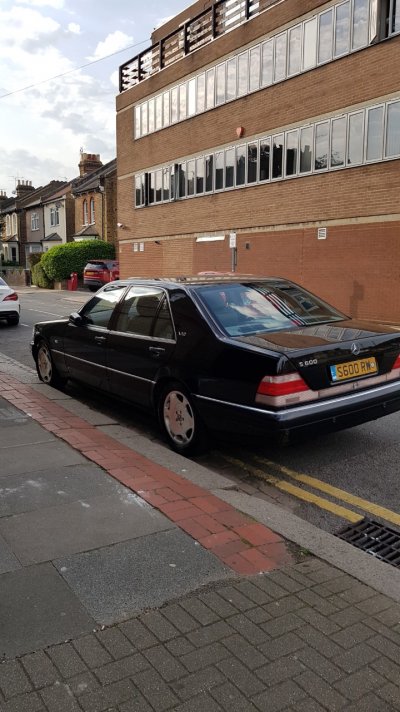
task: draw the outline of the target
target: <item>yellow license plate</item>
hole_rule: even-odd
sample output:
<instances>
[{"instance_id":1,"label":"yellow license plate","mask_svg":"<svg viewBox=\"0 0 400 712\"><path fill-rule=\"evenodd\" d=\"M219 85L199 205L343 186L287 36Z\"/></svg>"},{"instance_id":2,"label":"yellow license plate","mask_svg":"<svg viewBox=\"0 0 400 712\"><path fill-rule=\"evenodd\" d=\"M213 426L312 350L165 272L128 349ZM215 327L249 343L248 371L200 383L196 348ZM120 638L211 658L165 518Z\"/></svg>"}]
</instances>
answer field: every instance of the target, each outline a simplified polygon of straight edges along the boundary
<instances>
[{"instance_id":1,"label":"yellow license plate","mask_svg":"<svg viewBox=\"0 0 400 712\"><path fill-rule=\"evenodd\" d=\"M338 381L365 376L377 373L378 369L375 357L366 358L331 366L330 367L332 381Z\"/></svg>"}]
</instances>

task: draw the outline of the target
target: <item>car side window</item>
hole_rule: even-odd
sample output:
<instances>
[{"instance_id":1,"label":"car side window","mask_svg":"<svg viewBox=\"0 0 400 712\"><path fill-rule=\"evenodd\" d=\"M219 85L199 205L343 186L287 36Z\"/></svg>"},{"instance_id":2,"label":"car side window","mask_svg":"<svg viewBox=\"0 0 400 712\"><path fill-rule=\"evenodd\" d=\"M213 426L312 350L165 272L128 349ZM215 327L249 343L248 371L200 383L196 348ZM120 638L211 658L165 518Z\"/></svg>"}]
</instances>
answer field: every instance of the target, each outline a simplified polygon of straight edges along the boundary
<instances>
[{"instance_id":1,"label":"car side window","mask_svg":"<svg viewBox=\"0 0 400 712\"><path fill-rule=\"evenodd\" d=\"M170 339L173 338L174 332L170 314L165 293L160 290L146 290L133 287L128 293L122 304L118 318L115 326L115 330L141 336Z\"/></svg>"},{"instance_id":2,"label":"car side window","mask_svg":"<svg viewBox=\"0 0 400 712\"><path fill-rule=\"evenodd\" d=\"M99 327L107 328L114 310L115 306L121 297L123 292L126 287L121 287L119 288L111 288L107 290L103 290L99 295L97 295L86 304L80 312L85 325L91 325Z\"/></svg>"}]
</instances>

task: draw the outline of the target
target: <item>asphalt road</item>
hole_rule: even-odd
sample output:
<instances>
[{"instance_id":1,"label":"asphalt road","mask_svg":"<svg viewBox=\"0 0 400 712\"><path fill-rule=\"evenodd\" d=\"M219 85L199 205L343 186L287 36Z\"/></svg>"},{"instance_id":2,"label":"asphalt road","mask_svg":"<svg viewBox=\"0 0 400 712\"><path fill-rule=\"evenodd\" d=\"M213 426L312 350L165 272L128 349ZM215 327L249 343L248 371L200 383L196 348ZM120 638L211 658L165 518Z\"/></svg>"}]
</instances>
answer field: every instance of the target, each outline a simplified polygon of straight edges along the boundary
<instances>
[{"instance_id":1,"label":"asphalt road","mask_svg":"<svg viewBox=\"0 0 400 712\"><path fill-rule=\"evenodd\" d=\"M237 487L278 504L326 531L336 533L344 526L364 517L379 521L395 528L400 528L400 490L398 483L400 468L400 412L358 427L309 440L284 448L275 447L270 443L227 441L213 443L210 452L196 459L211 469L232 478ZM34 367L30 351L31 328L36 321L49 320L68 315L92 296L86 292L33 291L20 295L22 309L20 326L11 328L0 322L0 351L26 366ZM70 395L117 419L124 425L136 429L154 441L161 437L157 425L150 415L146 415L125 405L71 383L67 387Z\"/></svg>"}]
</instances>

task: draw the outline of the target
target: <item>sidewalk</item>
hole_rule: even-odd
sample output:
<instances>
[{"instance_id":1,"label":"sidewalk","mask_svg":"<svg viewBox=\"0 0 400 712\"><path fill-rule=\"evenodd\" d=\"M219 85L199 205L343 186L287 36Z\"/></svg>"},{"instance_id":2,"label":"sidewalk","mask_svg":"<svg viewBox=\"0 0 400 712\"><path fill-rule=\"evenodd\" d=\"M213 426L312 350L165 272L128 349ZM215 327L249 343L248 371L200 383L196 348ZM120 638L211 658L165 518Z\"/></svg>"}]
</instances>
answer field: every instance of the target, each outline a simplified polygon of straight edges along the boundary
<instances>
[{"instance_id":1,"label":"sidewalk","mask_svg":"<svg viewBox=\"0 0 400 712\"><path fill-rule=\"evenodd\" d=\"M35 373L0 354L0 660L0 712L100 712L104 710L124 712L252 712L385 711L400 710L400 572L268 503L237 491L233 482L169 451L38 381Z\"/></svg>"}]
</instances>

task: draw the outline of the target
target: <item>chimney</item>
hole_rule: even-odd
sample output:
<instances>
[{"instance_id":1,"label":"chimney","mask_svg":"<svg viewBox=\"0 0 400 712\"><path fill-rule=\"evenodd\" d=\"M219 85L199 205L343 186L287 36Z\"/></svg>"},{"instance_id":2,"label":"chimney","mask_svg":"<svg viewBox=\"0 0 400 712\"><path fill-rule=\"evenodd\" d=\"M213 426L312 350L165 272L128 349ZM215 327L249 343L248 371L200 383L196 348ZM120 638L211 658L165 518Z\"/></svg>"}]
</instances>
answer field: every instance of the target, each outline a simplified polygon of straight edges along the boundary
<instances>
[{"instance_id":1,"label":"chimney","mask_svg":"<svg viewBox=\"0 0 400 712\"><path fill-rule=\"evenodd\" d=\"M16 186L16 194L18 198L26 196L29 193L35 190L36 189L32 186L32 182L27 180L25 181L23 180L19 180Z\"/></svg>"},{"instance_id":2,"label":"chimney","mask_svg":"<svg viewBox=\"0 0 400 712\"><path fill-rule=\"evenodd\" d=\"M8 200L6 192L2 190L0 190L0 208L2 204L2 203Z\"/></svg>"},{"instance_id":3,"label":"chimney","mask_svg":"<svg viewBox=\"0 0 400 712\"><path fill-rule=\"evenodd\" d=\"M100 154L91 154L82 152L80 155L79 169L80 173L80 178L102 167L103 164L100 160Z\"/></svg>"}]
</instances>

